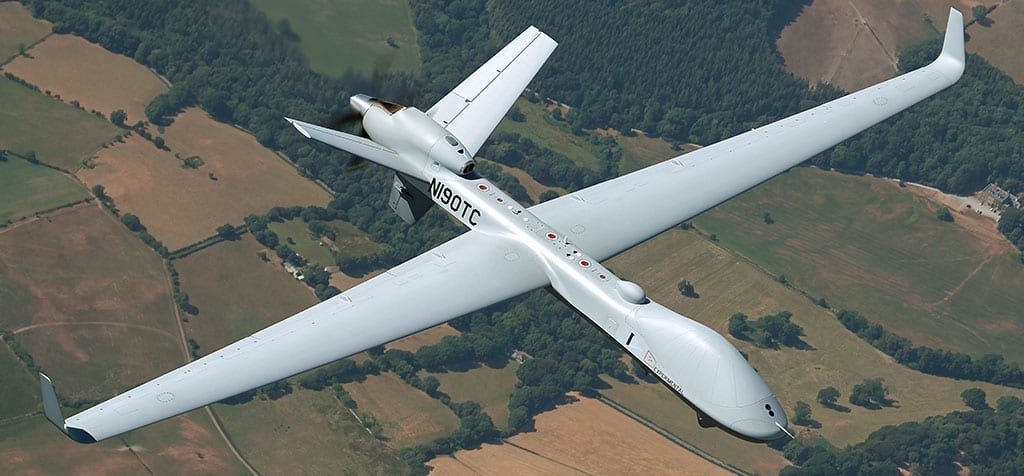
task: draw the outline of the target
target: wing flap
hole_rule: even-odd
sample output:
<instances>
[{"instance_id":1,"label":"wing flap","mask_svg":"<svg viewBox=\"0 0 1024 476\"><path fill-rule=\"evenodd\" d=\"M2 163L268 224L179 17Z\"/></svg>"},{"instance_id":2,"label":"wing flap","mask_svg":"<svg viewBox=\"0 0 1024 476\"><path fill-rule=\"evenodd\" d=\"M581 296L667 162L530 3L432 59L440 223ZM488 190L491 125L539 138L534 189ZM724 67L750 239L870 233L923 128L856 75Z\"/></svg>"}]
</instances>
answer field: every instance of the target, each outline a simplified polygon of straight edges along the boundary
<instances>
[{"instance_id":1,"label":"wing flap","mask_svg":"<svg viewBox=\"0 0 1024 476\"><path fill-rule=\"evenodd\" d=\"M943 50L937 59L927 66L781 120L684 155L532 207L531 211L553 226L574 234L573 241L597 259L607 259L759 184L955 83L963 73L964 61L962 15L951 9Z\"/></svg>"}]
</instances>

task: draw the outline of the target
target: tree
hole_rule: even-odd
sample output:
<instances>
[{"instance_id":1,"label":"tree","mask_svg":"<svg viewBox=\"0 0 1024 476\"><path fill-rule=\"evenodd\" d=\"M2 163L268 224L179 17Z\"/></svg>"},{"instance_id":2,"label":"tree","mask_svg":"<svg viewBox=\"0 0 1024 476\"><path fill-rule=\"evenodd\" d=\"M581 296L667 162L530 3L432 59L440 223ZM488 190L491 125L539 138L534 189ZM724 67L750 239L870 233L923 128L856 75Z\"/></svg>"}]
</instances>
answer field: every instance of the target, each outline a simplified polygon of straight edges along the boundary
<instances>
[{"instance_id":1,"label":"tree","mask_svg":"<svg viewBox=\"0 0 1024 476\"><path fill-rule=\"evenodd\" d=\"M238 239L239 235L236 229L233 225L229 224L225 224L220 226L216 229L217 234L222 238L230 241Z\"/></svg>"},{"instance_id":2,"label":"tree","mask_svg":"<svg viewBox=\"0 0 1024 476\"><path fill-rule=\"evenodd\" d=\"M797 401L794 407L793 416L792 420L794 424L805 426L811 426L814 421L811 416L811 407L805 402L801 401Z\"/></svg>"},{"instance_id":3,"label":"tree","mask_svg":"<svg viewBox=\"0 0 1024 476\"><path fill-rule=\"evenodd\" d=\"M998 399L996 403L997 411L1001 413L1012 413L1021 411L1024 407L1024 402L1019 398L1015 396L1003 396Z\"/></svg>"},{"instance_id":4,"label":"tree","mask_svg":"<svg viewBox=\"0 0 1024 476\"><path fill-rule=\"evenodd\" d=\"M834 407L841 394L835 387L830 386L820 389L817 395L817 401L824 406L829 407Z\"/></svg>"},{"instance_id":5,"label":"tree","mask_svg":"<svg viewBox=\"0 0 1024 476\"><path fill-rule=\"evenodd\" d=\"M122 109L118 109L113 111L110 115L110 119L112 123L116 125L121 127L125 127L127 116L126 112Z\"/></svg>"},{"instance_id":6,"label":"tree","mask_svg":"<svg viewBox=\"0 0 1024 476\"><path fill-rule=\"evenodd\" d=\"M990 21L987 17L989 11L988 7L980 4L972 8L972 14L976 22L984 26L989 26Z\"/></svg>"},{"instance_id":7,"label":"tree","mask_svg":"<svg viewBox=\"0 0 1024 476\"><path fill-rule=\"evenodd\" d=\"M158 148L158 149L165 150L167 149L164 138L163 139L161 136L158 136L154 137L153 142L154 146Z\"/></svg>"},{"instance_id":8,"label":"tree","mask_svg":"<svg viewBox=\"0 0 1024 476\"><path fill-rule=\"evenodd\" d=\"M107 198L107 196L105 193L105 186L98 184L92 187L92 192L98 199L103 200Z\"/></svg>"},{"instance_id":9,"label":"tree","mask_svg":"<svg viewBox=\"0 0 1024 476\"><path fill-rule=\"evenodd\" d=\"M728 330L729 334L739 339L748 339L748 334L751 330L750 326L748 322L748 317L744 314L740 313L736 313L731 316L728 322Z\"/></svg>"},{"instance_id":10,"label":"tree","mask_svg":"<svg viewBox=\"0 0 1024 476\"><path fill-rule=\"evenodd\" d=\"M850 403L867 408L877 408L889 403L887 399L888 389L883 385L884 379L877 378L875 379L866 379L860 383L855 385L849 397Z\"/></svg>"},{"instance_id":11,"label":"tree","mask_svg":"<svg viewBox=\"0 0 1024 476\"><path fill-rule=\"evenodd\" d=\"M948 222L953 222L954 220L953 216L950 211L949 207L941 206L936 212L936 218L941 221Z\"/></svg>"},{"instance_id":12,"label":"tree","mask_svg":"<svg viewBox=\"0 0 1024 476\"><path fill-rule=\"evenodd\" d=\"M986 401L986 394L982 389L973 387L965 390L960 395L965 405L974 410L984 410L990 408Z\"/></svg>"},{"instance_id":13,"label":"tree","mask_svg":"<svg viewBox=\"0 0 1024 476\"><path fill-rule=\"evenodd\" d=\"M121 221L125 224L128 229L134 232L138 232L144 230L145 228L139 219L136 215L130 213L126 213L121 217Z\"/></svg>"},{"instance_id":14,"label":"tree","mask_svg":"<svg viewBox=\"0 0 1024 476\"><path fill-rule=\"evenodd\" d=\"M25 160L33 164L38 164L39 162L34 151L28 151L30 152L26 152L23 156Z\"/></svg>"},{"instance_id":15,"label":"tree","mask_svg":"<svg viewBox=\"0 0 1024 476\"><path fill-rule=\"evenodd\" d=\"M0 162L6 162L8 159L8 154L6 150L2 149L0 149Z\"/></svg>"},{"instance_id":16,"label":"tree","mask_svg":"<svg viewBox=\"0 0 1024 476\"><path fill-rule=\"evenodd\" d=\"M682 280L678 285L678 290L683 296L695 298L699 297L694 288L693 284L687 280Z\"/></svg>"},{"instance_id":17,"label":"tree","mask_svg":"<svg viewBox=\"0 0 1024 476\"><path fill-rule=\"evenodd\" d=\"M765 224L773 224L774 222L773 218L771 216L770 212L766 211L765 211L763 215L763 220Z\"/></svg>"},{"instance_id":18,"label":"tree","mask_svg":"<svg viewBox=\"0 0 1024 476\"><path fill-rule=\"evenodd\" d=\"M542 203L559 197L559 195L556 191L552 190L546 190L540 194L539 198L539 202Z\"/></svg>"}]
</instances>

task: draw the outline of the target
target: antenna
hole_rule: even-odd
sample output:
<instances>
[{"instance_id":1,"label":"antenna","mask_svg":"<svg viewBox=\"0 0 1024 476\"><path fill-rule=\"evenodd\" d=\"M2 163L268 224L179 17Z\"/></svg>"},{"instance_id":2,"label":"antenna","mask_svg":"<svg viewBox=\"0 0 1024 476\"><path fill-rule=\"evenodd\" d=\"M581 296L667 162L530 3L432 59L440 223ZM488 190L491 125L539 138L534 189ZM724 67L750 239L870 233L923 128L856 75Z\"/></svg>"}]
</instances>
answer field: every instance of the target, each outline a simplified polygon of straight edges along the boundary
<instances>
[{"instance_id":1,"label":"antenna","mask_svg":"<svg viewBox=\"0 0 1024 476\"><path fill-rule=\"evenodd\" d=\"M795 439L795 436L791 433L784 427L776 421L774 421L775 425L787 435L792 439Z\"/></svg>"}]
</instances>

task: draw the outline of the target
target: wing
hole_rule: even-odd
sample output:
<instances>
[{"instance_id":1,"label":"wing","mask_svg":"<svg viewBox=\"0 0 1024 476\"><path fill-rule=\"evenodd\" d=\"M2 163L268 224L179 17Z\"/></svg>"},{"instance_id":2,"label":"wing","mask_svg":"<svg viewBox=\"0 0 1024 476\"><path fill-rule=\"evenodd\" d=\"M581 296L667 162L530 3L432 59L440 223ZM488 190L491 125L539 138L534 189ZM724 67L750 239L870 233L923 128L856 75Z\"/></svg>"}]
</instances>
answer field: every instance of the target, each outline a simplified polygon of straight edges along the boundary
<instances>
[{"instance_id":1,"label":"wing","mask_svg":"<svg viewBox=\"0 0 1024 476\"><path fill-rule=\"evenodd\" d=\"M77 442L92 443L167 418L394 340L547 284L546 276L532 259L497 240L469 232L341 294L191 363L170 372L64 420L49 379L41 375L45 415Z\"/></svg>"},{"instance_id":2,"label":"wing","mask_svg":"<svg viewBox=\"0 0 1024 476\"><path fill-rule=\"evenodd\" d=\"M927 66L787 118L690 153L635 172L532 207L531 211L550 225L574 234L574 242L597 259L606 259L759 184L955 83L964 71L964 40L961 13L951 9L942 52L936 60Z\"/></svg>"},{"instance_id":3,"label":"wing","mask_svg":"<svg viewBox=\"0 0 1024 476\"><path fill-rule=\"evenodd\" d=\"M428 115L448 130L464 144L471 155L475 155L508 110L556 47L557 43L532 25L489 60L427 111Z\"/></svg>"}]
</instances>

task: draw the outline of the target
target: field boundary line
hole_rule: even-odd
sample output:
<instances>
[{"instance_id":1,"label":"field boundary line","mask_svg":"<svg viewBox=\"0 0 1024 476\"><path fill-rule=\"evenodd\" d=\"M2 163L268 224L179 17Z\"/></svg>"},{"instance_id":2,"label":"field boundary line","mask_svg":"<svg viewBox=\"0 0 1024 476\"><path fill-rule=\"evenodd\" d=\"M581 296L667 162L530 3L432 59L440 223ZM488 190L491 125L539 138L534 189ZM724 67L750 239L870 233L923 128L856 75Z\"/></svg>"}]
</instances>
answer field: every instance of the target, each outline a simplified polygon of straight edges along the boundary
<instances>
[{"instance_id":1,"label":"field boundary line","mask_svg":"<svg viewBox=\"0 0 1024 476\"><path fill-rule=\"evenodd\" d=\"M737 475L746 476L750 474L713 456L673 434L611 399L600 394L597 399L628 417L654 431L665 438L683 448L720 467Z\"/></svg>"},{"instance_id":2,"label":"field boundary line","mask_svg":"<svg viewBox=\"0 0 1024 476\"><path fill-rule=\"evenodd\" d=\"M590 475L592 473L588 473L578 468L569 465L560 461L556 460L525 447L515 443L507 439L502 439L501 441L514 447L559 465L582 474Z\"/></svg>"},{"instance_id":3,"label":"field boundary line","mask_svg":"<svg viewBox=\"0 0 1024 476\"><path fill-rule=\"evenodd\" d=\"M222 425L219 419L213 411L211 405L206 405L205 408L215 428L229 449L243 466L253 475L260 475L242 455L227 434ZM193 359L191 355L186 334L182 322L182 318L178 306L172 301L171 306L178 330L179 330L181 347L186 362L191 362ZM170 290L174 291L174 284L168 268L169 264L169 260L165 259L164 274L166 281Z\"/></svg>"},{"instance_id":4,"label":"field boundary line","mask_svg":"<svg viewBox=\"0 0 1024 476\"><path fill-rule=\"evenodd\" d=\"M44 41L51 36L55 34L51 26L51 31L38 40L30 44L25 45L25 52L28 53L33 48ZM0 67L2 67L13 61L23 55L19 52L7 58L0 62Z\"/></svg>"},{"instance_id":5,"label":"field boundary line","mask_svg":"<svg viewBox=\"0 0 1024 476\"><path fill-rule=\"evenodd\" d=\"M62 321L58 322L51 322L35 324L12 330L11 334L16 335L23 332L41 328L64 326L75 326L79 325L90 326L108 326L123 327L154 332L164 335L169 338L175 339L174 335L162 329L143 325L123 322L109 321L86 321L82 322L70 321Z\"/></svg>"}]
</instances>

